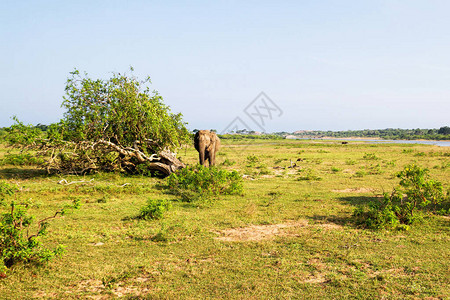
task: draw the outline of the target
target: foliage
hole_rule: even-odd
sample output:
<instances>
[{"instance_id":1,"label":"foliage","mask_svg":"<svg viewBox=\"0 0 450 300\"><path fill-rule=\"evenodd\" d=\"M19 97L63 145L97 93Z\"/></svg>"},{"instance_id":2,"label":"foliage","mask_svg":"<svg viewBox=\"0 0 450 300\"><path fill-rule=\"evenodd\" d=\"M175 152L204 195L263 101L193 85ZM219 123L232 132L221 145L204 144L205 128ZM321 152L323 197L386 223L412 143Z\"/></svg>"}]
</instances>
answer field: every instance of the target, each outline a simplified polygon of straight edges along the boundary
<instances>
[{"instance_id":1,"label":"foliage","mask_svg":"<svg viewBox=\"0 0 450 300\"><path fill-rule=\"evenodd\" d=\"M449 194L444 195L442 183L429 178L428 174L428 170L413 164L406 167L396 175L400 180L399 186L395 188L390 195L385 193L382 200L370 203L368 211L361 207L356 209L354 213L357 223L369 228L394 228L405 225L411 225L421 217L416 213L419 209L428 208L435 210L440 208L439 213L444 213L449 210L444 207L448 206L449 198Z\"/></svg>"},{"instance_id":2,"label":"foliage","mask_svg":"<svg viewBox=\"0 0 450 300\"><path fill-rule=\"evenodd\" d=\"M315 130L290 133L283 133L285 135L294 135L303 138L321 138L325 137L342 138L356 137L365 138L378 138L394 140L398 139L403 140L425 139L428 140L450 140L450 129L447 125L438 129L395 129L391 128L385 129L371 129L359 130L337 131L321 131ZM275 133L278 135L282 133Z\"/></svg>"},{"instance_id":3,"label":"foliage","mask_svg":"<svg viewBox=\"0 0 450 300\"><path fill-rule=\"evenodd\" d=\"M246 159L247 161L247 167L253 167L258 161L259 163L259 158L255 155L249 155L249 157L248 155Z\"/></svg>"},{"instance_id":4,"label":"foliage","mask_svg":"<svg viewBox=\"0 0 450 300\"><path fill-rule=\"evenodd\" d=\"M47 262L54 257L63 253L64 249L63 245L58 245L55 249L51 250L42 247L42 243L39 239L47 233L47 229L49 225L48 221L66 213L67 208L79 208L80 204L79 200L74 202L73 206L68 206L56 211L54 215L47 217L36 222L34 232L32 226L34 217L28 214L29 203L21 204L11 201L7 211L0 214L0 271L5 272L6 269L19 262L37 262L42 263ZM1 194L14 195L12 187L2 182L1 185Z\"/></svg>"},{"instance_id":5,"label":"foliage","mask_svg":"<svg viewBox=\"0 0 450 300\"><path fill-rule=\"evenodd\" d=\"M260 134L258 135L250 133L248 134L223 134L219 135L219 138L225 140L268 140L270 139L277 140L283 139L286 138L282 136L277 134Z\"/></svg>"},{"instance_id":6,"label":"foliage","mask_svg":"<svg viewBox=\"0 0 450 300\"><path fill-rule=\"evenodd\" d=\"M159 219L163 217L164 213L170 209L171 208L171 204L168 200L154 199L149 199L146 206L145 206L140 209L140 213L138 216L139 219L149 220L150 219Z\"/></svg>"},{"instance_id":7,"label":"foliage","mask_svg":"<svg viewBox=\"0 0 450 300\"><path fill-rule=\"evenodd\" d=\"M237 171L231 171L220 169L216 167L212 167L208 168L201 165L197 165L188 167L171 174L168 178L167 183L167 187L175 193L181 196L183 201L190 202L202 198L207 198L223 194L228 195L234 194L239 195L243 195L243 182L242 178Z\"/></svg>"},{"instance_id":8,"label":"foliage","mask_svg":"<svg viewBox=\"0 0 450 300\"><path fill-rule=\"evenodd\" d=\"M136 77L113 73L112 77L106 80L88 78L87 74L81 75L76 69L68 79L65 87L66 95L62 104L66 111L63 118L59 123L46 126L44 131L38 126L25 125L15 118L16 124L6 129L8 133L6 139L11 146L25 150L36 150L35 157L45 157L47 170L68 173L87 173L100 170L107 171L120 170L130 173L136 173L139 165L146 164L155 168L172 162L173 152L183 144L190 141L190 136L180 113L176 114L171 113L170 108L164 104L161 96L155 91L151 92L149 86L150 78L140 81ZM170 167L162 170L170 171Z\"/></svg>"},{"instance_id":9,"label":"foliage","mask_svg":"<svg viewBox=\"0 0 450 300\"><path fill-rule=\"evenodd\" d=\"M0 181L0 205L4 203L2 202L9 196L11 196L16 192L17 188L12 185L2 181Z\"/></svg>"},{"instance_id":10,"label":"foliage","mask_svg":"<svg viewBox=\"0 0 450 300\"><path fill-rule=\"evenodd\" d=\"M11 201L10 208L10 212L4 213L0 216L0 267L2 263L7 268L18 262L30 262L35 261L43 263L48 261L55 256L63 253L64 247L59 245L53 250L43 248L39 238L47 233L48 223L48 217L37 222L37 228L35 234L29 234L29 230L32 224L33 218L27 214L28 205L19 205ZM58 211L54 217L58 214L62 214L62 211Z\"/></svg>"},{"instance_id":11,"label":"foliage","mask_svg":"<svg viewBox=\"0 0 450 300\"><path fill-rule=\"evenodd\" d=\"M445 127L441 127L438 131L438 134L449 135L450 135L450 127L448 126L443 126Z\"/></svg>"},{"instance_id":12,"label":"foliage","mask_svg":"<svg viewBox=\"0 0 450 300\"><path fill-rule=\"evenodd\" d=\"M383 200L379 202L369 202L369 208L366 212L366 208L360 207L356 208L353 215L356 219L356 223L363 226L367 228L375 229L386 228L394 228L400 224L399 220L396 214L397 207L393 205L391 200L389 196L384 195Z\"/></svg>"},{"instance_id":13,"label":"foliage","mask_svg":"<svg viewBox=\"0 0 450 300\"><path fill-rule=\"evenodd\" d=\"M16 166L33 165L41 165L44 163L44 159L42 157L38 157L29 153L25 152L27 153L11 153L4 156L0 161L0 165L12 165Z\"/></svg>"},{"instance_id":14,"label":"foliage","mask_svg":"<svg viewBox=\"0 0 450 300\"><path fill-rule=\"evenodd\" d=\"M118 144L130 147L137 141L141 142L145 153L154 153L166 147L174 151L184 143L188 141L189 134L182 120L182 114L172 114L169 107L164 104L162 98L157 91L149 92L150 77L140 82L136 77L116 74L107 80L96 79L96 80L81 76L79 70L71 72L72 77L68 79L65 90L67 94L64 98L63 107L67 109L64 120L65 134L66 139L76 142L85 141L111 140ZM145 145L144 142L149 140L153 141Z\"/></svg>"}]
</instances>

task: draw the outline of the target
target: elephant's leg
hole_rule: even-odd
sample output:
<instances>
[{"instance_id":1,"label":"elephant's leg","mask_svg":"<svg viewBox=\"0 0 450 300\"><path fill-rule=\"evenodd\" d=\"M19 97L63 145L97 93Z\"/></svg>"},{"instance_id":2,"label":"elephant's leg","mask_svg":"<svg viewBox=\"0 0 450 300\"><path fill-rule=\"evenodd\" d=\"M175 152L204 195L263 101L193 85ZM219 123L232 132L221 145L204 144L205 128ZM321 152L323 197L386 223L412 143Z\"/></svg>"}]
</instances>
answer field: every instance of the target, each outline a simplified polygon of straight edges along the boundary
<instances>
[{"instance_id":1,"label":"elephant's leg","mask_svg":"<svg viewBox=\"0 0 450 300\"><path fill-rule=\"evenodd\" d=\"M204 165L205 163L205 149L203 148L201 148L199 152L199 160L201 165Z\"/></svg>"},{"instance_id":2,"label":"elephant's leg","mask_svg":"<svg viewBox=\"0 0 450 300\"><path fill-rule=\"evenodd\" d=\"M207 150L205 150L205 164L206 166L206 161L207 159L210 166L211 162L211 153Z\"/></svg>"},{"instance_id":3,"label":"elephant's leg","mask_svg":"<svg viewBox=\"0 0 450 300\"><path fill-rule=\"evenodd\" d=\"M209 166L214 166L215 164L215 150L213 147L213 149L209 154L210 159L209 162Z\"/></svg>"}]
</instances>

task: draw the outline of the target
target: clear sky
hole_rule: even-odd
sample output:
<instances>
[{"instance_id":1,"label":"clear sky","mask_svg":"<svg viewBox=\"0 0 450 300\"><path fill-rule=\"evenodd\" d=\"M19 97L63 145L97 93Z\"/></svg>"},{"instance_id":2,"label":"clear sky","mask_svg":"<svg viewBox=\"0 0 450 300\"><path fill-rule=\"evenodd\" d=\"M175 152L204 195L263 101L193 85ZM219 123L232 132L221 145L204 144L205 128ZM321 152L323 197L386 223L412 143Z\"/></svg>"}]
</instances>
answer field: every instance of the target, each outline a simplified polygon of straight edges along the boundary
<instances>
[{"instance_id":1,"label":"clear sky","mask_svg":"<svg viewBox=\"0 0 450 300\"><path fill-rule=\"evenodd\" d=\"M16 1L0 0L0 127L12 125L11 116L15 115L25 123L46 124L59 121L63 114L61 106L66 78L74 68L85 71L93 78L108 78L112 72L127 72L132 65L138 77L151 76L153 88L159 91L174 112L182 112L189 128L222 130L238 116L253 129L258 129L243 111L261 91L265 92L282 111L264 124L265 131L292 131L304 129L333 130L393 128L437 128L450 125L450 1L444 0L351 0L243 1L44 1Z\"/></svg>"}]
</instances>

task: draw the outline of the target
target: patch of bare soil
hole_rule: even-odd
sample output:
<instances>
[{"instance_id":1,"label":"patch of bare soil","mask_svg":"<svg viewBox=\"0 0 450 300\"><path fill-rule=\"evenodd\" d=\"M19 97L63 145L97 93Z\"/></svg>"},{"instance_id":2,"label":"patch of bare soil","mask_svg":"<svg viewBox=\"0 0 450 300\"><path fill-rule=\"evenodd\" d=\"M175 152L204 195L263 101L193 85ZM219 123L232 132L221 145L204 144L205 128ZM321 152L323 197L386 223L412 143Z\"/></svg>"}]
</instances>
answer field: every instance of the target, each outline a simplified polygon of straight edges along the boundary
<instances>
[{"instance_id":1,"label":"patch of bare soil","mask_svg":"<svg viewBox=\"0 0 450 300\"><path fill-rule=\"evenodd\" d=\"M283 234L282 229L292 227L300 227L307 226L308 222L307 220L303 220L296 222L279 224L267 225L253 225L248 227L240 228L232 228L216 232L222 235L216 238L223 241L256 241L271 238Z\"/></svg>"},{"instance_id":2,"label":"patch of bare soil","mask_svg":"<svg viewBox=\"0 0 450 300\"><path fill-rule=\"evenodd\" d=\"M307 279L302 281L304 283L308 283L317 284L324 283L328 282L328 281L323 274L317 273L319 274L312 275L308 278Z\"/></svg>"},{"instance_id":3,"label":"patch of bare soil","mask_svg":"<svg viewBox=\"0 0 450 300\"><path fill-rule=\"evenodd\" d=\"M288 170L284 169L285 168L280 168L274 167L274 173L276 176L285 175L293 175L298 174L298 169L294 168L288 168Z\"/></svg>"},{"instance_id":4,"label":"patch of bare soil","mask_svg":"<svg viewBox=\"0 0 450 300\"><path fill-rule=\"evenodd\" d=\"M374 192L374 189L366 188L347 188L349 189L337 190L332 190L332 192L343 193L367 193Z\"/></svg>"},{"instance_id":5,"label":"patch of bare soil","mask_svg":"<svg viewBox=\"0 0 450 300\"><path fill-rule=\"evenodd\" d=\"M78 283L78 285L71 289L70 294L81 295L86 299L104 299L117 298L127 296L132 296L137 297L146 295L149 291L149 289L141 285L150 279L146 277L136 277L126 284L126 285L122 282L118 282L110 287L106 287L101 280L84 280Z\"/></svg>"},{"instance_id":6,"label":"patch of bare soil","mask_svg":"<svg viewBox=\"0 0 450 300\"><path fill-rule=\"evenodd\" d=\"M232 228L214 232L221 236L215 238L222 241L256 241L274 238L274 237L279 236L288 236L292 234L287 229L295 227L320 227L326 229L334 230L343 228L339 225L330 223L324 223L320 224L310 225L307 220L300 220L293 222L289 222L277 224L267 225L253 225L246 227L236 228Z\"/></svg>"}]
</instances>

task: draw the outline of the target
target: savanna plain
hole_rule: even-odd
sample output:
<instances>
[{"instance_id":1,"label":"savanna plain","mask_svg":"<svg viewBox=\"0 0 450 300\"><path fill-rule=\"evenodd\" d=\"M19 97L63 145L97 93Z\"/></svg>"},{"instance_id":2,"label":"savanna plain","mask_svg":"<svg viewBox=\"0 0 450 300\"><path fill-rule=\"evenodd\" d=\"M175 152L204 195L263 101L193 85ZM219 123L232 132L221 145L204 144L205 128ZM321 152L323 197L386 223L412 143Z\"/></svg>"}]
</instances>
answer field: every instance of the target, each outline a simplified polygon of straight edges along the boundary
<instances>
[{"instance_id":1,"label":"savanna plain","mask_svg":"<svg viewBox=\"0 0 450 300\"><path fill-rule=\"evenodd\" d=\"M130 299L176 298L273 299L339 299L343 298L410 299L449 299L450 252L449 217L424 212L422 220L403 230L372 230L359 227L352 216L355 208L377 200L383 192L391 192L400 180L395 175L407 165L414 163L428 169L431 177L443 183L446 189L450 180L450 148L415 144L374 144L354 142L345 145L337 141L293 140L222 140L222 147L216 159L219 168L238 171L243 177L244 195L217 195L207 200L184 202L167 191L164 179L115 173L102 173L84 176L50 175L35 166L0 165L0 180L18 187L13 199L30 202L30 213L40 219L47 217L63 206L79 200L82 207L49 221L48 234L40 239L45 247L65 246L65 253L42 265L15 264L0 281L0 299L52 298L67 299L105 299L122 297ZM135 218L149 199L167 199L172 207L158 220L144 220ZM190 145L177 153L185 164L195 165L199 155ZM10 150L4 145L0 145L0 159Z\"/></svg>"}]
</instances>

